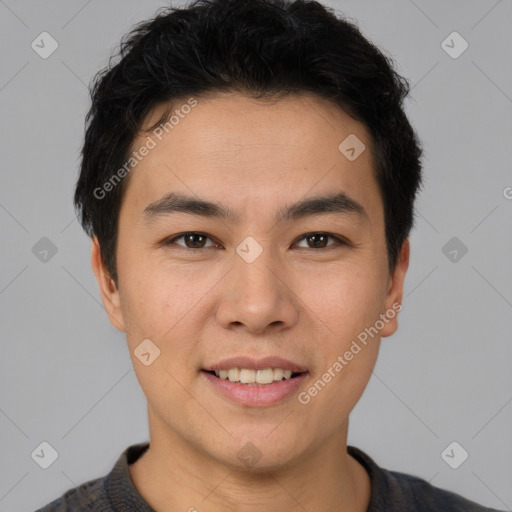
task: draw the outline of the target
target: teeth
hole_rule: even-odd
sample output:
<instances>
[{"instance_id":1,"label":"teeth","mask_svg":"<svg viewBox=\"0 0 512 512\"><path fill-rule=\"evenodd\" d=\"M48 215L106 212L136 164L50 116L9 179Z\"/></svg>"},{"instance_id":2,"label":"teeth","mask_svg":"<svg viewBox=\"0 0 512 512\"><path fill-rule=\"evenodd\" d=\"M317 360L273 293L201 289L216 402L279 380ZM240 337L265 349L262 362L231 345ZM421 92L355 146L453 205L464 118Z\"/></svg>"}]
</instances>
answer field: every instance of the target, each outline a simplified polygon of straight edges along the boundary
<instances>
[{"instance_id":1,"label":"teeth","mask_svg":"<svg viewBox=\"0 0 512 512\"><path fill-rule=\"evenodd\" d=\"M233 368L228 370L228 379L232 382L238 382L239 380L239 374L240 372L238 368ZM217 371L216 374L217 376Z\"/></svg>"},{"instance_id":2,"label":"teeth","mask_svg":"<svg viewBox=\"0 0 512 512\"><path fill-rule=\"evenodd\" d=\"M290 379L292 374L292 370L286 370L279 368L274 369L270 368L260 370L233 368L215 371L215 375L220 378L225 380L227 379L231 382L239 382L245 384L259 384L263 385L268 384L285 379Z\"/></svg>"},{"instance_id":3,"label":"teeth","mask_svg":"<svg viewBox=\"0 0 512 512\"><path fill-rule=\"evenodd\" d=\"M240 369L240 377L239 379L241 383L248 384L255 383L256 381L256 372L255 370L247 369Z\"/></svg>"},{"instance_id":4,"label":"teeth","mask_svg":"<svg viewBox=\"0 0 512 512\"><path fill-rule=\"evenodd\" d=\"M255 381L259 384L269 384L273 382L274 380L274 371L271 369L264 369L262 370L258 370L256 373L255 377Z\"/></svg>"},{"instance_id":5,"label":"teeth","mask_svg":"<svg viewBox=\"0 0 512 512\"><path fill-rule=\"evenodd\" d=\"M279 381L283 379L284 375L284 370L279 368L273 370L274 376L274 380L275 380Z\"/></svg>"}]
</instances>

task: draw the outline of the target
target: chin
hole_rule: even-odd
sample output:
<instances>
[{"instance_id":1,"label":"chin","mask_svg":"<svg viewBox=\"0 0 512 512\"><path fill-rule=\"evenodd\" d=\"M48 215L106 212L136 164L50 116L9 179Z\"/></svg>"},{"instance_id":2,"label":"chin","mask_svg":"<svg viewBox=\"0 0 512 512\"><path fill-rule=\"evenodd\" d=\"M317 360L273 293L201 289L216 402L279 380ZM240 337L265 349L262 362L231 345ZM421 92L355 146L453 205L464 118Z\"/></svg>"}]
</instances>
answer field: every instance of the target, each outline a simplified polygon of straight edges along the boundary
<instances>
[{"instance_id":1,"label":"chin","mask_svg":"<svg viewBox=\"0 0 512 512\"><path fill-rule=\"evenodd\" d=\"M295 459L300 455L300 451L304 444L304 435L293 435L289 428L278 433L279 427L275 428L278 423L266 424L260 426L249 428L245 425L234 429L229 429L234 435L218 446L223 451L212 454L218 461L227 466L239 470L247 470L253 472L277 470L292 464Z\"/></svg>"}]
</instances>

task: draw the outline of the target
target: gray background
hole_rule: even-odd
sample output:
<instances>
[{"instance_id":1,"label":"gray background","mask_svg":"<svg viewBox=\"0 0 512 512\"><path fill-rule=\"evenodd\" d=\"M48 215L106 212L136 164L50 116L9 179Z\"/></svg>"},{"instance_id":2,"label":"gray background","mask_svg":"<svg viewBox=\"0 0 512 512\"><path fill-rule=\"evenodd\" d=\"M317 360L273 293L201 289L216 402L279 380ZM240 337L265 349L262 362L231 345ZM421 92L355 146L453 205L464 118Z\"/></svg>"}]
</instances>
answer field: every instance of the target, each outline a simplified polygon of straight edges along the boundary
<instances>
[{"instance_id":1,"label":"gray background","mask_svg":"<svg viewBox=\"0 0 512 512\"><path fill-rule=\"evenodd\" d=\"M360 447L384 467L416 475L486 505L512 511L512 334L512 234L512 101L512 1L341 0L330 4L357 21L366 35L398 60L398 70L414 84L406 109L425 146L425 186L419 199L417 223L411 237L412 251L398 333L383 340L375 374L351 417L349 443ZM28 1L0 0L1 75L0 79L1 157L0 219L1 231L0 317L1 327L0 387L0 511L33 511L75 485L107 473L127 445L148 440L145 398L136 381L123 336L111 326L102 307L89 261L90 243L75 218L71 202L85 117L89 104L87 85L95 72L106 65L111 52L133 24L151 16L163 1ZM457 470L447 466L440 453L453 441L458 441L470 456ZM45 471L30 456L43 440L49 442L59 453L57 460ZM48 59L42 59L30 46L42 31L48 31L60 46ZM470 46L457 60L449 56L440 44L453 31L459 32ZM44 263L31 250L43 237L48 237L59 251ZM453 237L458 237L457 259L443 246ZM469 249L462 258L461 243Z\"/></svg>"}]
</instances>

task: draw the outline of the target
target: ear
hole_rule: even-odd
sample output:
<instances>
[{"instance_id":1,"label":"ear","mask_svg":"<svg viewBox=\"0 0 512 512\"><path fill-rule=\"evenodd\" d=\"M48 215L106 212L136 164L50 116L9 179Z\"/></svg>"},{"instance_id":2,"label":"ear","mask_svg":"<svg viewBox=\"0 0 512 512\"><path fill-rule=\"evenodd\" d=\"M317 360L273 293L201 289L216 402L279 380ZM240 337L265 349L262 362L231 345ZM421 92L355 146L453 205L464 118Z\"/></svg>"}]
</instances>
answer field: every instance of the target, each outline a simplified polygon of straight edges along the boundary
<instances>
[{"instance_id":1,"label":"ear","mask_svg":"<svg viewBox=\"0 0 512 512\"><path fill-rule=\"evenodd\" d=\"M385 304L385 310L384 314L388 318L383 328L380 332L381 337L386 337L391 335L398 329L398 314L402 307L403 290L404 280L409 265L410 245L408 237L403 243L399 254L395 268L389 279L389 284Z\"/></svg>"},{"instance_id":2,"label":"ear","mask_svg":"<svg viewBox=\"0 0 512 512\"><path fill-rule=\"evenodd\" d=\"M104 264L99 243L95 235L92 242L91 259L92 268L98 284L103 304L112 325L120 331L125 332L125 327L121 309L119 292L114 281L110 275Z\"/></svg>"}]
</instances>

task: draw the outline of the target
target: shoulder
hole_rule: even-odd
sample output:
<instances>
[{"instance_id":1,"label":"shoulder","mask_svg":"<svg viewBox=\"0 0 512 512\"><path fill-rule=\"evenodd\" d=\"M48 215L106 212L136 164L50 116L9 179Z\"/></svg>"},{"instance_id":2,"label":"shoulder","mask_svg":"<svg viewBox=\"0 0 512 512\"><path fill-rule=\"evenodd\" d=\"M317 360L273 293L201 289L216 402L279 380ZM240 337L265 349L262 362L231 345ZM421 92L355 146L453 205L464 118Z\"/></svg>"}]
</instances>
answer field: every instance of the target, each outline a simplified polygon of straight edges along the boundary
<instances>
[{"instance_id":1,"label":"shoulder","mask_svg":"<svg viewBox=\"0 0 512 512\"><path fill-rule=\"evenodd\" d=\"M127 447L119 457L111 471L105 476L88 481L66 492L59 498L39 509L35 512L113 512L117 510L136 510L140 512L153 512L136 489L130 476L129 465L136 461L149 448L149 443L141 443Z\"/></svg>"},{"instance_id":2,"label":"shoulder","mask_svg":"<svg viewBox=\"0 0 512 512\"><path fill-rule=\"evenodd\" d=\"M100 511L104 512L112 510L108 503L108 497L106 496L104 483L105 477L89 481L65 492L61 497L56 499L42 508L39 509L35 512L61 512L82 511L87 512Z\"/></svg>"},{"instance_id":3,"label":"shoulder","mask_svg":"<svg viewBox=\"0 0 512 512\"><path fill-rule=\"evenodd\" d=\"M430 512L434 510L438 512L501 512L496 509L488 508L451 491L434 486L425 480L416 476L396 471L387 470L377 465L375 461L362 451L352 446L347 446L347 452L365 467L370 477L372 490L369 508L367 512L374 512L382 510L397 512Z\"/></svg>"},{"instance_id":4,"label":"shoulder","mask_svg":"<svg viewBox=\"0 0 512 512\"><path fill-rule=\"evenodd\" d=\"M495 509L488 508L451 491L434 486L425 480L412 475L394 471L386 471L391 485L404 503L408 506L407 510L412 510L420 512L435 510L441 512L500 512Z\"/></svg>"}]
</instances>

